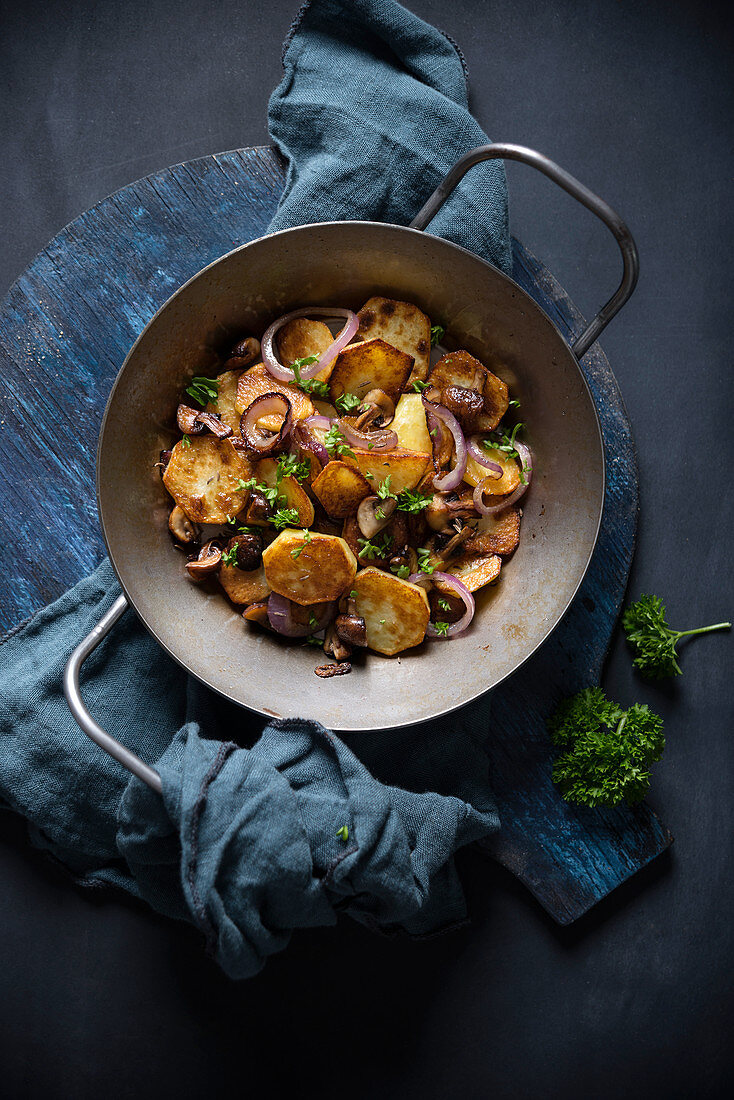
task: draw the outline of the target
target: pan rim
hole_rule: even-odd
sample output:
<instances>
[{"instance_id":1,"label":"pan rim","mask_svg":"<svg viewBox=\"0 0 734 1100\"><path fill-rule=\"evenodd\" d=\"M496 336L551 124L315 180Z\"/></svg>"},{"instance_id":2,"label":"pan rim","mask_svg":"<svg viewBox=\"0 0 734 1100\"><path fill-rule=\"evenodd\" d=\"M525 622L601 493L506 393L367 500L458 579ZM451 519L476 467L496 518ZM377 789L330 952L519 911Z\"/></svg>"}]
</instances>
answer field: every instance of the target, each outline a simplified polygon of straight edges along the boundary
<instances>
[{"instance_id":1,"label":"pan rim","mask_svg":"<svg viewBox=\"0 0 734 1100\"><path fill-rule=\"evenodd\" d=\"M329 727L340 733L375 732L387 729L400 729L418 725L458 712L494 690L518 672L556 630L572 605L586 576L599 539L607 489L607 466L602 429L598 411L585 374L568 341L553 320L517 282L490 262L460 245L433 234L407 226L361 220L312 223L264 234L221 255L208 263L178 287L155 312L135 339L117 373L107 400L100 426L95 462L95 492L101 532L108 556L120 586L131 608L148 632L168 655L191 676L221 697L244 709L270 720L285 717L270 709L242 702L197 673L162 640L155 625L143 615L122 576L108 538L101 495L100 465L106 427L118 387L132 357L151 327L175 299L207 272L233 256L264 241L328 227L366 227L372 230L388 229L431 238L441 246L451 249L480 263L522 295L525 303L551 327L572 359L592 409L601 462L601 493L594 531L587 555L575 586L552 623L516 665L498 678L490 687L478 690L462 701L417 717L373 725L335 726Z\"/></svg>"}]
</instances>

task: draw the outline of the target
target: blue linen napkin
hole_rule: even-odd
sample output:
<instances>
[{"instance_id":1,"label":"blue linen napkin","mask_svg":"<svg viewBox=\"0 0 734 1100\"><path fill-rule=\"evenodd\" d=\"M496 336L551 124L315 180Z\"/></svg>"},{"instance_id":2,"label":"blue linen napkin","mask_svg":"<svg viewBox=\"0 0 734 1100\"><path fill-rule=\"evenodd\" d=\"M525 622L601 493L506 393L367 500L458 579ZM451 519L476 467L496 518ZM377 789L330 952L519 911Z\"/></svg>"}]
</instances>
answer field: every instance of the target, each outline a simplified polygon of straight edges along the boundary
<instances>
[{"instance_id":1,"label":"blue linen napkin","mask_svg":"<svg viewBox=\"0 0 734 1100\"><path fill-rule=\"evenodd\" d=\"M85 665L82 687L89 707L102 726L158 769L164 786L162 798L131 777L77 728L62 697L61 673L70 652L120 594L112 569L106 561L94 573L3 640L0 676L0 797L4 805L26 815L35 842L88 885L115 884L146 900L162 913L190 921L203 931L207 948L230 976L242 979L259 971L268 955L283 948L296 928L333 923L341 911L376 929L429 933L454 925L465 917L464 899L452 857L458 848L499 828L480 744L489 724L486 701L444 720L405 731L349 736L349 746L316 723L295 719L268 723L214 695L170 660L129 612ZM441 34L391 0L316 0L302 10L286 45L283 80L270 102L271 133L289 162L288 186L272 228L327 218L358 217L408 222L458 154L487 140L467 111L465 80L459 51ZM501 166L478 168L432 228L507 268L509 264L506 196Z\"/></svg>"}]
</instances>

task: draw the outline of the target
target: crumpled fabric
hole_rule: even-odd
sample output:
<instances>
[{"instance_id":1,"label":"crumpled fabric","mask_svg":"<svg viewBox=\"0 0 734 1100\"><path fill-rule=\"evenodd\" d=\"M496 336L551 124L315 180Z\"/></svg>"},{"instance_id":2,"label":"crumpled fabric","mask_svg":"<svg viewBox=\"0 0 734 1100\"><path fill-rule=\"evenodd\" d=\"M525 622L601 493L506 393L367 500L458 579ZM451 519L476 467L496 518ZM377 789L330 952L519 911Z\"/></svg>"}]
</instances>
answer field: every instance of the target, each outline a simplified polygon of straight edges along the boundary
<instances>
[{"instance_id":1,"label":"crumpled fabric","mask_svg":"<svg viewBox=\"0 0 734 1100\"><path fill-rule=\"evenodd\" d=\"M4 639L0 651L0 802L28 818L32 839L88 886L114 884L145 900L158 911L190 922L202 931L207 948L228 975L241 979L257 973L269 955L285 947L294 929L332 924L342 912L376 930L431 934L465 920L465 903L454 863L456 849L499 828L481 742L488 732L489 704L486 699L452 716L406 730L356 734L340 739L318 724L295 718L269 723L215 695L174 663L129 611L84 665L81 690L99 724L158 770L163 784L163 798L130 775L83 734L70 715L62 693L62 670L74 646L91 630L121 591L108 561ZM289 161L288 187L273 227L331 217L357 216L408 222L458 153L487 140L466 111L466 86L459 53L445 37L390 0L315 0L303 12L286 48L284 78L271 103L271 132ZM469 177L448 212L431 227L505 266L509 247L503 176L496 165ZM345 125L326 150L326 137L333 124L336 88ZM350 134L357 185L348 172Z\"/></svg>"}]
</instances>

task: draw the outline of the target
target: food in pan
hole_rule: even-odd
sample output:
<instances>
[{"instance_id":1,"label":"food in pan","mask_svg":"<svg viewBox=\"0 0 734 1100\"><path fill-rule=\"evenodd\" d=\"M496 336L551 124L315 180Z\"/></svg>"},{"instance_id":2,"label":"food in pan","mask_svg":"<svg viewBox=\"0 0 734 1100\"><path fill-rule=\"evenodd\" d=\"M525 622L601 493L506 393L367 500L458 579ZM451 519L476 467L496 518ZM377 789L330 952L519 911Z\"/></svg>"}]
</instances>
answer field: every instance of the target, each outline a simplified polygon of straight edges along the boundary
<instances>
[{"instance_id":1,"label":"food in pan","mask_svg":"<svg viewBox=\"0 0 734 1100\"><path fill-rule=\"evenodd\" d=\"M249 623L321 647L334 662L315 668L325 678L349 671L349 658L361 647L389 657L428 640L451 640L468 629L475 612L474 592L498 581L503 563L518 546L521 524L519 501L530 485L533 462L505 382L466 350L442 351L443 330L414 304L373 296L357 314L348 309L310 306L289 313L270 325L260 341L248 335L234 345L216 377L193 377L177 410L178 441L160 457L163 482L174 502L168 525L176 544L187 552L186 572L193 582L216 582Z\"/></svg>"}]
</instances>

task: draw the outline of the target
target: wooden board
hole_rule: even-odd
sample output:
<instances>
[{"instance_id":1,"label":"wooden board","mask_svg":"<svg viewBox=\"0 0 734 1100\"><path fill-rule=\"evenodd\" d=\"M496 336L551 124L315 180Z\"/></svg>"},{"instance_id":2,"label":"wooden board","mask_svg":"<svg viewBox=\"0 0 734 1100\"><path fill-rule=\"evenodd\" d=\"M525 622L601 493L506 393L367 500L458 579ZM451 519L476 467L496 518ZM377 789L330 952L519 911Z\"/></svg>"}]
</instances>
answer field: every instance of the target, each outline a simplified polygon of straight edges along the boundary
<instances>
[{"instance_id":1,"label":"wooden board","mask_svg":"<svg viewBox=\"0 0 734 1100\"><path fill-rule=\"evenodd\" d=\"M12 287L0 307L0 505L6 524L0 585L0 631L10 627L62 593L95 566L104 554L94 499L96 441L107 394L131 344L154 313L178 286L219 255L266 232L285 178L274 151L265 147L234 151L178 165L131 184L83 214L54 238ZM669 845L672 837L647 806L611 811L578 811L562 802L550 780L552 755L543 720L562 695L598 680L625 589L634 546L638 501L634 449L629 425L610 366L597 345L582 363L601 417L609 475L602 534L583 588L560 627L536 656L492 696L491 773L504 825L486 847L521 879L557 921L568 924ZM515 277L566 334L581 330L582 319L560 287L536 259L514 241Z\"/></svg>"}]
</instances>

